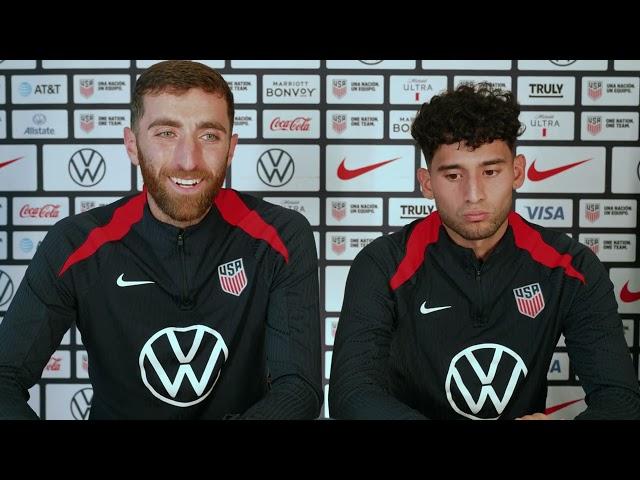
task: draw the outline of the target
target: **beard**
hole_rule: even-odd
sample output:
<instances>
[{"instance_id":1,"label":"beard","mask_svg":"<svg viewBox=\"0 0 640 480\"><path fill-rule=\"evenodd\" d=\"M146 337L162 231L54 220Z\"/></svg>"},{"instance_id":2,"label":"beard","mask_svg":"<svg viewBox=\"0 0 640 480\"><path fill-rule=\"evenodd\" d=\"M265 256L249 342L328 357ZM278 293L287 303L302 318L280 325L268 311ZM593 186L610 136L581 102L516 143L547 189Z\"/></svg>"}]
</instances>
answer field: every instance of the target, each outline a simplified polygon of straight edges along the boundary
<instances>
[{"instance_id":1,"label":"beard","mask_svg":"<svg viewBox=\"0 0 640 480\"><path fill-rule=\"evenodd\" d=\"M212 204L213 200L223 185L226 172L225 170L215 172L199 169L187 171L162 167L157 174L146 160L140 148L138 154L141 171L146 188L162 212L172 219L179 222L189 222L197 220L204 216ZM170 177L175 177L189 179L200 178L203 185L199 192L179 194L171 190L165 182Z\"/></svg>"},{"instance_id":2,"label":"beard","mask_svg":"<svg viewBox=\"0 0 640 480\"><path fill-rule=\"evenodd\" d=\"M443 223L461 237L469 241L481 240L492 237L505 222L511 209L510 204L505 206L494 214L490 215L488 219L481 222L464 222L442 210L438 209L438 211Z\"/></svg>"}]
</instances>

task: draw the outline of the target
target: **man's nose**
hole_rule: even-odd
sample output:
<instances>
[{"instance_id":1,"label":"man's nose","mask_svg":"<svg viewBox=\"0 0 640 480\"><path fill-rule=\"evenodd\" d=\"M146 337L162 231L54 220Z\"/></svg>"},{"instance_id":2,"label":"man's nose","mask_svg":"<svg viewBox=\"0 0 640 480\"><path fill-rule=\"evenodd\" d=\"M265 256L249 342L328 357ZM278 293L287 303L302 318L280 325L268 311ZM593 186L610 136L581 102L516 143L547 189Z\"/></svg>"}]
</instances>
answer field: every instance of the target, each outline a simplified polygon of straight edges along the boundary
<instances>
[{"instance_id":1,"label":"man's nose","mask_svg":"<svg viewBox=\"0 0 640 480\"><path fill-rule=\"evenodd\" d=\"M477 175L469 175L465 184L465 201L469 203L477 203L485 199L485 193L484 186L482 182L482 177Z\"/></svg>"},{"instance_id":2,"label":"man's nose","mask_svg":"<svg viewBox=\"0 0 640 480\"><path fill-rule=\"evenodd\" d=\"M202 153L200 145L195 139L185 136L181 140L175 151L175 156L174 161L176 166L183 170L192 170L197 168L201 164L202 158Z\"/></svg>"}]
</instances>

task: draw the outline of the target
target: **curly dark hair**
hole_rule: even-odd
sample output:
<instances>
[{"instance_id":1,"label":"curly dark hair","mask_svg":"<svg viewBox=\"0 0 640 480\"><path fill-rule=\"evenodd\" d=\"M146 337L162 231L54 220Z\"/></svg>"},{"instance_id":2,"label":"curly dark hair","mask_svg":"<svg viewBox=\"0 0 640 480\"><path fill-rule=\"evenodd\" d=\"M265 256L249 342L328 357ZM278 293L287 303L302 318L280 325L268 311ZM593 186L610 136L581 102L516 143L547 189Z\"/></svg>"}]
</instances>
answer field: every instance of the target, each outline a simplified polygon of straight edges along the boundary
<instances>
[{"instance_id":1,"label":"curly dark hair","mask_svg":"<svg viewBox=\"0 0 640 480\"><path fill-rule=\"evenodd\" d=\"M432 98L430 102L422 105L411 127L411 133L423 152L428 166L433 156L439 145L464 142L473 149L496 140L504 140L515 155L515 140L522 132L519 118L520 106L511 92L492 87L486 82L475 84L462 84L455 91L443 93Z\"/></svg>"}]
</instances>

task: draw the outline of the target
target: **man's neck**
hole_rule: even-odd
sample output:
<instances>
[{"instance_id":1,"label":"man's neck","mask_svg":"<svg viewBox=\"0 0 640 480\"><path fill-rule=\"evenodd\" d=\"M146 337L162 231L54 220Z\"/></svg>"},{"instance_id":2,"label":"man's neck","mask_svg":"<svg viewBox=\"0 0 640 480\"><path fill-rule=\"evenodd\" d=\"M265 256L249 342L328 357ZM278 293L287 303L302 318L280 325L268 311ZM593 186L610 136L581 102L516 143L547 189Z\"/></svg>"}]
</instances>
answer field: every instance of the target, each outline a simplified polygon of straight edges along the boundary
<instances>
[{"instance_id":1,"label":"man's neck","mask_svg":"<svg viewBox=\"0 0 640 480\"><path fill-rule=\"evenodd\" d=\"M210 208L206 210L204 214L198 218L193 220L185 221L179 221L174 219L161 210L151 195L147 191L147 199L149 206L151 212L154 217L161 222L174 226L181 229L184 229L190 226L200 223L207 214L209 212Z\"/></svg>"},{"instance_id":2,"label":"man's neck","mask_svg":"<svg viewBox=\"0 0 640 480\"><path fill-rule=\"evenodd\" d=\"M508 220L505 220L495 233L490 237L477 240L469 240L461 236L450 228L445 224L443 224L451 239L457 244L465 248L472 249L477 259L484 262L488 256L494 249L507 230L508 224Z\"/></svg>"}]
</instances>

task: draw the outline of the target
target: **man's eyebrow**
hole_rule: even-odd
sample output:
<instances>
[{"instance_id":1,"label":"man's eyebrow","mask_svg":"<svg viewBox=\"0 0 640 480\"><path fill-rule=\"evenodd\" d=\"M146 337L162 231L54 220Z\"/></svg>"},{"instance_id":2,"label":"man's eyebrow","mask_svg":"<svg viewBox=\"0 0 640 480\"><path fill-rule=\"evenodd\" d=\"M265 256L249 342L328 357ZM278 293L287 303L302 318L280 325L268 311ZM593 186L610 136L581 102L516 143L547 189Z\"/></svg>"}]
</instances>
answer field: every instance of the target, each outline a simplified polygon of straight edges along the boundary
<instances>
[{"instance_id":1,"label":"man's eyebrow","mask_svg":"<svg viewBox=\"0 0 640 480\"><path fill-rule=\"evenodd\" d=\"M496 159L491 159L481 162L480 166L487 166L501 164L506 163L506 160L501 158L494 158ZM447 171L457 169L463 169L462 165L458 163L454 164L446 165L436 168L438 172L443 171Z\"/></svg>"},{"instance_id":2,"label":"man's eyebrow","mask_svg":"<svg viewBox=\"0 0 640 480\"><path fill-rule=\"evenodd\" d=\"M214 121L205 121L197 124L197 128L200 129L206 129L210 128L213 129L218 130L226 134L227 132L225 127L220 122Z\"/></svg>"},{"instance_id":3,"label":"man's eyebrow","mask_svg":"<svg viewBox=\"0 0 640 480\"><path fill-rule=\"evenodd\" d=\"M157 126L169 126L178 128L182 126L183 125L179 122L175 120L168 118L159 118L150 123L149 127L148 125L148 129L150 129Z\"/></svg>"},{"instance_id":4,"label":"man's eyebrow","mask_svg":"<svg viewBox=\"0 0 640 480\"><path fill-rule=\"evenodd\" d=\"M496 159L491 159L481 162L481 166L485 166L501 164L506 163L506 160L502 158L494 158Z\"/></svg>"},{"instance_id":5,"label":"man's eyebrow","mask_svg":"<svg viewBox=\"0 0 640 480\"><path fill-rule=\"evenodd\" d=\"M158 126L168 126L178 128L182 127L182 123L178 121L168 118L158 118L149 125L148 129ZM205 129L209 128L221 131L225 134L227 133L226 128L220 122L214 121L203 121L196 125L197 129Z\"/></svg>"},{"instance_id":6,"label":"man's eyebrow","mask_svg":"<svg viewBox=\"0 0 640 480\"><path fill-rule=\"evenodd\" d=\"M449 165L439 166L437 169L438 172L442 171L446 171L451 170L458 169L462 168L460 164L451 164Z\"/></svg>"}]
</instances>

